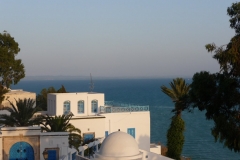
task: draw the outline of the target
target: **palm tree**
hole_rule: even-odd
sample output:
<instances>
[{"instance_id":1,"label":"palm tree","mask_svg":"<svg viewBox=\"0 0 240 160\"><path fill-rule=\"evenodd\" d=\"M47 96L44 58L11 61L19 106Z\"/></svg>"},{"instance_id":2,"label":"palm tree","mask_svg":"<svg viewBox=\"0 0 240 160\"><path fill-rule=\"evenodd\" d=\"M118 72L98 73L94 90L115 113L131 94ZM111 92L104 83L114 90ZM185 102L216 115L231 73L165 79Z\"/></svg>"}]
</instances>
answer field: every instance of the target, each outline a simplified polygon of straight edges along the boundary
<instances>
[{"instance_id":1,"label":"palm tree","mask_svg":"<svg viewBox=\"0 0 240 160\"><path fill-rule=\"evenodd\" d=\"M186 84L184 79L180 78L173 79L173 82L170 82L170 88L167 88L165 85L161 86L162 92L163 92L170 97L175 104L175 108L171 111L175 112L176 115L181 115L181 112L186 109L187 109L186 100L190 87L190 85Z\"/></svg>"},{"instance_id":2,"label":"palm tree","mask_svg":"<svg viewBox=\"0 0 240 160\"><path fill-rule=\"evenodd\" d=\"M34 118L33 115L37 112L41 110L42 109L38 107L34 107L35 101L32 99L28 99L24 98L26 99L21 100L23 99L16 100L15 98L16 104L16 105L9 101L11 107L7 106L5 106L0 110L6 110L11 113L9 114L4 114L0 115L0 124L2 124L9 127L17 127L26 126L39 125L41 120L40 118Z\"/></svg>"},{"instance_id":3,"label":"palm tree","mask_svg":"<svg viewBox=\"0 0 240 160\"><path fill-rule=\"evenodd\" d=\"M187 109L187 105L188 106L186 101L188 96L189 88L190 90L190 85L186 84L184 79L180 78L173 79L173 82L170 82L170 89L165 86L161 86L162 92L163 92L170 97L175 104L175 106L173 110L172 111L176 114L172 117L172 121L168 130L167 135L167 148L168 146L167 156L174 159L180 160L181 158L181 154L184 142L184 137L183 133L185 126L184 122L181 117L181 112L186 109Z\"/></svg>"},{"instance_id":4,"label":"palm tree","mask_svg":"<svg viewBox=\"0 0 240 160\"><path fill-rule=\"evenodd\" d=\"M81 145L82 143L81 130L72 125L68 128L67 132L68 130L69 134L69 146L70 148L74 147L79 153L79 149L78 149Z\"/></svg>"},{"instance_id":5,"label":"palm tree","mask_svg":"<svg viewBox=\"0 0 240 160\"><path fill-rule=\"evenodd\" d=\"M48 116L50 115L43 116L41 117L45 120L41 123L43 125L42 130L49 132L69 132L69 147L73 147L77 150L79 151L78 149L82 143L81 130L77 128L70 123L71 117L72 119L73 114L66 114L68 115L54 116Z\"/></svg>"},{"instance_id":6,"label":"palm tree","mask_svg":"<svg viewBox=\"0 0 240 160\"><path fill-rule=\"evenodd\" d=\"M45 120L42 122L43 128L42 126L42 130L49 132L63 132L67 131L67 129L71 127L70 121L72 116L71 114L66 114L68 115L55 116L57 115L53 116L48 116L50 115L43 116L41 117Z\"/></svg>"}]
</instances>

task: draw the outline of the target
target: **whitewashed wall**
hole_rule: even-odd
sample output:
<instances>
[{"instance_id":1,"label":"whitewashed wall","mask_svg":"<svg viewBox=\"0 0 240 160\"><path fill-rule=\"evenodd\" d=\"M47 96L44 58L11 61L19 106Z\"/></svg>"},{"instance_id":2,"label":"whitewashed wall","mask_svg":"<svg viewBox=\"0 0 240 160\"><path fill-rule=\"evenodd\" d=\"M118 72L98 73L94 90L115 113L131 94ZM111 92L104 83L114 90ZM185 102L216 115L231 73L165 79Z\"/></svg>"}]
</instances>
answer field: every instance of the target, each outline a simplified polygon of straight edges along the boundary
<instances>
[{"instance_id":1,"label":"whitewashed wall","mask_svg":"<svg viewBox=\"0 0 240 160\"><path fill-rule=\"evenodd\" d=\"M44 132L40 134L40 160L44 160L43 156L42 154L46 147L47 148L59 148L59 157L66 156L68 155L68 132Z\"/></svg>"},{"instance_id":2,"label":"whitewashed wall","mask_svg":"<svg viewBox=\"0 0 240 160\"><path fill-rule=\"evenodd\" d=\"M95 134L95 138L101 138L105 136L105 117L103 116L94 116L80 117L74 116L70 122L72 124L76 127L80 129L83 136L83 133L89 133L94 132Z\"/></svg>"},{"instance_id":3,"label":"whitewashed wall","mask_svg":"<svg viewBox=\"0 0 240 160\"><path fill-rule=\"evenodd\" d=\"M173 160L173 159L160 155L155 153L143 150L140 149L140 150L143 154L143 160Z\"/></svg>"},{"instance_id":4,"label":"whitewashed wall","mask_svg":"<svg viewBox=\"0 0 240 160\"><path fill-rule=\"evenodd\" d=\"M93 100L97 100L98 102L98 111L100 106L104 106L104 94L102 93L94 93L82 92L80 93L54 93L48 94L48 111L50 115L62 115L63 113L63 105L65 101L70 101L71 109L70 109L72 113L76 116L83 116L94 115L97 113L92 113L91 110L91 101ZM79 101L82 100L84 101L84 113L78 113L78 101Z\"/></svg>"},{"instance_id":5,"label":"whitewashed wall","mask_svg":"<svg viewBox=\"0 0 240 160\"><path fill-rule=\"evenodd\" d=\"M149 151L150 145L150 112L148 111L146 112L132 112L116 113L100 114L103 115L106 117L105 122L105 131L108 131L109 134L116 131L120 130L127 133L127 129L130 128L135 128L135 140L136 140L138 144L140 149L145 149L143 150Z\"/></svg>"}]
</instances>

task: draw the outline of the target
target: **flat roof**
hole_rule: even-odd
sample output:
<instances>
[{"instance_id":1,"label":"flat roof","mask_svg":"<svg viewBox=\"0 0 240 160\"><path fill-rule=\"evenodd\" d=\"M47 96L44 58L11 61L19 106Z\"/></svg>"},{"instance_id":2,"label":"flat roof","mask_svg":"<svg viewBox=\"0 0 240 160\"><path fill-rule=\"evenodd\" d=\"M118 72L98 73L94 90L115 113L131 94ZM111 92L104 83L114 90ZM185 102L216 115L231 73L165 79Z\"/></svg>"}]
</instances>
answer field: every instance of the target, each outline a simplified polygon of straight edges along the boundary
<instances>
[{"instance_id":1,"label":"flat roof","mask_svg":"<svg viewBox=\"0 0 240 160\"><path fill-rule=\"evenodd\" d=\"M21 94L25 93L28 94L37 94L35 92L23 91L22 89L19 89L15 90L11 90L7 93L5 94L8 95Z\"/></svg>"},{"instance_id":2,"label":"flat roof","mask_svg":"<svg viewBox=\"0 0 240 160\"><path fill-rule=\"evenodd\" d=\"M50 94L54 95L63 94L103 94L105 93L93 92L71 92L67 93L47 93Z\"/></svg>"}]
</instances>

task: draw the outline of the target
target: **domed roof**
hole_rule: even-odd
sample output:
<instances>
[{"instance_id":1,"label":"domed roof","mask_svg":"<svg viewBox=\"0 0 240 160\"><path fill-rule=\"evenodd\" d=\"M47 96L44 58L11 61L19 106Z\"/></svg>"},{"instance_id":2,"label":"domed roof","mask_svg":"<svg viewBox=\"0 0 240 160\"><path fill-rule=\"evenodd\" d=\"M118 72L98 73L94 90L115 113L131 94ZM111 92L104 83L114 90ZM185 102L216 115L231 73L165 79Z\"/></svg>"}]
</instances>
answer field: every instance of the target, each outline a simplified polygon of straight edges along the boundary
<instances>
[{"instance_id":1,"label":"domed roof","mask_svg":"<svg viewBox=\"0 0 240 160\"><path fill-rule=\"evenodd\" d=\"M125 132L118 131L110 134L103 142L101 146L100 150L96 155L96 159L109 159L113 158L122 159L127 159L131 157L131 159L135 158L137 159L142 157L142 155L139 151L138 145L133 137Z\"/></svg>"}]
</instances>

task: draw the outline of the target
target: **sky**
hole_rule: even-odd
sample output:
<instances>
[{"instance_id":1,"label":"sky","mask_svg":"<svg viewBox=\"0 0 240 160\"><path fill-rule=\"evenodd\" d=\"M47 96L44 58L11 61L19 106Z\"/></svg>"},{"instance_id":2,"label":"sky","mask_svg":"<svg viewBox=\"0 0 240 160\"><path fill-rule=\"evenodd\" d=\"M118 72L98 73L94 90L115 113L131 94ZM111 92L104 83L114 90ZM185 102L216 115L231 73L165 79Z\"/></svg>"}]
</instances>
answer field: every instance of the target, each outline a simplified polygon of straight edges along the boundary
<instances>
[{"instance_id":1,"label":"sky","mask_svg":"<svg viewBox=\"0 0 240 160\"><path fill-rule=\"evenodd\" d=\"M237 1L229 0L203 0L199 1L183 0L120 0L116 1L108 0L90 0L86 1L76 0L69 1L57 0L48 1L26 0L17 1L13 0L0 0L0 32L6 31L11 34L18 43L21 50L16 58L21 59L25 66L25 70L26 76L87 76L91 73L93 77L150 78L192 77L194 73L202 71L208 71L212 73L219 71L219 66L216 60L212 59L212 54L207 52L205 48L206 44L214 42L217 46L227 44L234 35L234 31L229 26L229 18L227 15L227 8Z\"/></svg>"}]
</instances>

